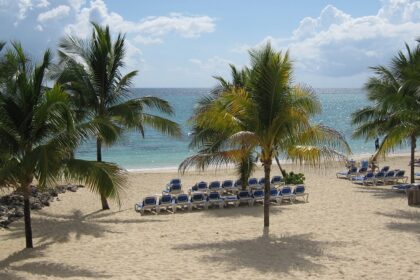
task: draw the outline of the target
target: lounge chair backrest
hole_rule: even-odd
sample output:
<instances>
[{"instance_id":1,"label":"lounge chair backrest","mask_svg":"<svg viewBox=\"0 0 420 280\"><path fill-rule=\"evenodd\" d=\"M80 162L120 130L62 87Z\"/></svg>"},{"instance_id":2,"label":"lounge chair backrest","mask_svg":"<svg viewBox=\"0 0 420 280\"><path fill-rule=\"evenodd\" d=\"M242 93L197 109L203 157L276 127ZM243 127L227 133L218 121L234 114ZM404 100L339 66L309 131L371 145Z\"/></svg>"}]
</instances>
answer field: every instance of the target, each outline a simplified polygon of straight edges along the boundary
<instances>
[{"instance_id":1,"label":"lounge chair backrest","mask_svg":"<svg viewBox=\"0 0 420 280\"><path fill-rule=\"evenodd\" d=\"M385 175L385 173L383 172L379 172L374 176L378 178L379 177L384 177Z\"/></svg>"},{"instance_id":2,"label":"lounge chair backrest","mask_svg":"<svg viewBox=\"0 0 420 280\"><path fill-rule=\"evenodd\" d=\"M220 188L220 186L221 186L219 181L214 181L210 183L208 188L211 189Z\"/></svg>"},{"instance_id":3,"label":"lounge chair backrest","mask_svg":"<svg viewBox=\"0 0 420 280\"><path fill-rule=\"evenodd\" d=\"M384 172L388 172L390 167L389 166L385 166L379 171Z\"/></svg>"},{"instance_id":4,"label":"lounge chair backrest","mask_svg":"<svg viewBox=\"0 0 420 280\"><path fill-rule=\"evenodd\" d=\"M146 197L144 200L144 205L155 205L156 203L156 197Z\"/></svg>"},{"instance_id":5,"label":"lounge chair backrest","mask_svg":"<svg viewBox=\"0 0 420 280\"><path fill-rule=\"evenodd\" d=\"M162 197L161 197L159 202L161 203L159 204L164 203L168 203L172 201L172 196L170 195L162 195Z\"/></svg>"},{"instance_id":6,"label":"lounge chair backrest","mask_svg":"<svg viewBox=\"0 0 420 280\"><path fill-rule=\"evenodd\" d=\"M368 172L365 176L365 178L373 178L374 177L374 173L372 172Z\"/></svg>"},{"instance_id":7,"label":"lounge chair backrest","mask_svg":"<svg viewBox=\"0 0 420 280\"><path fill-rule=\"evenodd\" d=\"M369 166L369 162L366 160L362 160L361 163L361 168L366 168L366 171Z\"/></svg>"},{"instance_id":8,"label":"lounge chair backrest","mask_svg":"<svg viewBox=\"0 0 420 280\"><path fill-rule=\"evenodd\" d=\"M403 177L405 175L405 171L403 170L399 170L395 175L395 177Z\"/></svg>"},{"instance_id":9,"label":"lounge chair backrest","mask_svg":"<svg viewBox=\"0 0 420 280\"><path fill-rule=\"evenodd\" d=\"M391 171L393 170L389 171L388 171L385 176L388 177L394 177L395 173L395 171Z\"/></svg>"},{"instance_id":10,"label":"lounge chair backrest","mask_svg":"<svg viewBox=\"0 0 420 280\"><path fill-rule=\"evenodd\" d=\"M356 173L357 171L357 167L352 167L348 172L348 174Z\"/></svg>"},{"instance_id":11,"label":"lounge chair backrest","mask_svg":"<svg viewBox=\"0 0 420 280\"><path fill-rule=\"evenodd\" d=\"M281 193L282 195L285 194L290 194L291 192L291 188L288 186L286 186L281 189Z\"/></svg>"},{"instance_id":12,"label":"lounge chair backrest","mask_svg":"<svg viewBox=\"0 0 420 280\"><path fill-rule=\"evenodd\" d=\"M258 184L258 180L255 178L250 178L248 181L248 185L257 185Z\"/></svg>"},{"instance_id":13,"label":"lounge chair backrest","mask_svg":"<svg viewBox=\"0 0 420 280\"><path fill-rule=\"evenodd\" d=\"M271 183L277 183L282 182L283 178L280 176L274 176L273 178L272 176Z\"/></svg>"},{"instance_id":14,"label":"lounge chair backrest","mask_svg":"<svg viewBox=\"0 0 420 280\"><path fill-rule=\"evenodd\" d=\"M305 186L303 185L299 185L295 187L294 193L301 194L299 193L304 193L305 191Z\"/></svg>"},{"instance_id":15,"label":"lounge chair backrest","mask_svg":"<svg viewBox=\"0 0 420 280\"><path fill-rule=\"evenodd\" d=\"M207 183L203 181L200 182L196 184L198 190L202 190L207 188Z\"/></svg>"},{"instance_id":16,"label":"lounge chair backrest","mask_svg":"<svg viewBox=\"0 0 420 280\"><path fill-rule=\"evenodd\" d=\"M181 180L179 179L171 179L169 185L177 184L181 184Z\"/></svg>"},{"instance_id":17,"label":"lounge chair backrest","mask_svg":"<svg viewBox=\"0 0 420 280\"><path fill-rule=\"evenodd\" d=\"M264 192L261 190L256 190L253 192L253 196L256 197L260 197L264 196Z\"/></svg>"},{"instance_id":18,"label":"lounge chair backrest","mask_svg":"<svg viewBox=\"0 0 420 280\"><path fill-rule=\"evenodd\" d=\"M205 199L203 194L201 193L195 193L197 194L193 194L191 197L191 201L201 201Z\"/></svg>"},{"instance_id":19,"label":"lounge chair backrest","mask_svg":"<svg viewBox=\"0 0 420 280\"><path fill-rule=\"evenodd\" d=\"M225 180L224 182L223 180L222 187L223 188L231 188L233 185L233 181L231 180Z\"/></svg>"},{"instance_id":20,"label":"lounge chair backrest","mask_svg":"<svg viewBox=\"0 0 420 280\"><path fill-rule=\"evenodd\" d=\"M276 188L272 188L271 190L270 188L270 196L277 196L278 194L278 190Z\"/></svg>"},{"instance_id":21,"label":"lounge chair backrest","mask_svg":"<svg viewBox=\"0 0 420 280\"><path fill-rule=\"evenodd\" d=\"M174 192L172 191L177 191L181 190L182 186L181 184L173 184L171 185L170 186L169 191Z\"/></svg>"},{"instance_id":22,"label":"lounge chair backrest","mask_svg":"<svg viewBox=\"0 0 420 280\"><path fill-rule=\"evenodd\" d=\"M220 199L220 194L217 192L211 192L208 196L209 199L212 200L216 200Z\"/></svg>"},{"instance_id":23,"label":"lounge chair backrest","mask_svg":"<svg viewBox=\"0 0 420 280\"><path fill-rule=\"evenodd\" d=\"M179 194L176 199L177 202L187 202L189 198L187 194Z\"/></svg>"},{"instance_id":24,"label":"lounge chair backrest","mask_svg":"<svg viewBox=\"0 0 420 280\"><path fill-rule=\"evenodd\" d=\"M236 180L234 184L235 187L241 187L242 185L242 181L240 180Z\"/></svg>"},{"instance_id":25,"label":"lounge chair backrest","mask_svg":"<svg viewBox=\"0 0 420 280\"><path fill-rule=\"evenodd\" d=\"M361 167L358 172L361 173L366 172L367 171L367 167Z\"/></svg>"},{"instance_id":26,"label":"lounge chair backrest","mask_svg":"<svg viewBox=\"0 0 420 280\"><path fill-rule=\"evenodd\" d=\"M241 191L238 193L238 197L250 197L250 193L247 191Z\"/></svg>"},{"instance_id":27,"label":"lounge chair backrest","mask_svg":"<svg viewBox=\"0 0 420 280\"><path fill-rule=\"evenodd\" d=\"M266 182L265 178L260 178L258 182L258 184L262 185L265 184L265 180Z\"/></svg>"}]
</instances>

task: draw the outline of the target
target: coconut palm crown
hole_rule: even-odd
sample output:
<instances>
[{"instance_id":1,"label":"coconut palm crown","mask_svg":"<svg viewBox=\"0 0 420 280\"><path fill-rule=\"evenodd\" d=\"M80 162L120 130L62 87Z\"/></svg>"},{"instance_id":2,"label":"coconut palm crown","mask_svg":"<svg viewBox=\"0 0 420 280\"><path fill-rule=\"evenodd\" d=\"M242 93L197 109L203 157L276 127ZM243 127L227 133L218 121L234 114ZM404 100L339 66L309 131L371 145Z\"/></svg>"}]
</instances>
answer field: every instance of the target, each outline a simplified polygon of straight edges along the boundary
<instances>
[{"instance_id":1,"label":"coconut palm crown","mask_svg":"<svg viewBox=\"0 0 420 280\"><path fill-rule=\"evenodd\" d=\"M150 113L146 110L153 110L165 115L173 115L173 110L169 103L159 98L151 96L129 99L129 91L133 78L138 74L135 70L124 75L120 72L124 66L125 46L125 37L119 34L113 42L108 25L104 28L92 22L93 28L92 36L87 41L71 36L64 38L59 45L60 65L58 80L71 95L71 99L77 112L79 122L96 127L98 132L91 135L96 139L97 151L97 162L102 161L102 145L113 145L126 129L137 130L144 137L145 126L149 126L165 134L177 137L181 135L180 127L176 123L156 114ZM110 209L105 195L101 195L102 209Z\"/></svg>"},{"instance_id":2,"label":"coconut palm crown","mask_svg":"<svg viewBox=\"0 0 420 280\"><path fill-rule=\"evenodd\" d=\"M263 166L265 178L264 219L264 227L269 227L269 208L270 174L273 157L282 154L293 160L303 163L317 164L323 159L335 157L339 154L336 149L340 149L346 152L350 152L348 145L341 134L323 125L311 125L310 118L321 111L321 106L315 95L310 88L292 84L292 64L287 53L277 52L268 44L262 48L250 51L251 67L238 71L231 66L234 78L232 84L219 77L220 86L208 96L199 101L192 119L193 131L191 146L198 150L197 154L185 159L180 166L180 170L184 171L191 167L203 169L211 165L218 165L232 163L236 164L240 167L242 163L250 162L258 156Z\"/></svg>"},{"instance_id":3,"label":"coconut palm crown","mask_svg":"<svg viewBox=\"0 0 420 280\"><path fill-rule=\"evenodd\" d=\"M367 106L353 113L352 118L352 122L356 126L353 137L363 137L367 140L373 139L379 136L383 137L379 149L375 154L371 160L375 160L381 155L383 156L395 148L409 143L411 155L410 173L410 181L414 183L414 161L416 145L416 140L420 135L420 46L418 45L412 50L406 44L406 53L401 51L393 58L389 67L383 66L371 67L375 75L368 80L365 86L368 94L368 98L372 103L372 105Z\"/></svg>"},{"instance_id":4,"label":"coconut palm crown","mask_svg":"<svg viewBox=\"0 0 420 280\"><path fill-rule=\"evenodd\" d=\"M37 183L39 188L53 186L59 181L63 180L80 182L95 191L106 195L119 201L119 191L123 187L125 178L123 170L112 164L80 160L73 157L74 150L85 132L75 125L75 116L71 109L69 97L57 83L51 88L46 87L46 74L51 65L51 55L49 51L45 52L42 63L35 65L24 52L20 44L14 43L1 58L0 68L0 187L7 187L15 189L24 196L24 215L26 242L26 248L33 248L30 208L30 196L32 192L32 184Z\"/></svg>"}]
</instances>

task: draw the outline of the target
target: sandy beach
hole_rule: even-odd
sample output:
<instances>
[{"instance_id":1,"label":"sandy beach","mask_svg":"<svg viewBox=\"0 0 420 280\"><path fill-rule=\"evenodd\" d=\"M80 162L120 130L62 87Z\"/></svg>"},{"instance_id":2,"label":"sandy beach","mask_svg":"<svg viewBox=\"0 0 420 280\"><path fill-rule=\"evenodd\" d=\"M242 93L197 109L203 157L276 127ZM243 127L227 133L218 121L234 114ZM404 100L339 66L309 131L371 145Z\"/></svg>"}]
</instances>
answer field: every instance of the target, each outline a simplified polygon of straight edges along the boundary
<instances>
[{"instance_id":1,"label":"sandy beach","mask_svg":"<svg viewBox=\"0 0 420 280\"><path fill-rule=\"evenodd\" d=\"M309 194L309 203L284 204L271 207L269 236L263 234L263 206L200 210L171 214L147 215L141 216L133 210L133 205L145 195L159 193L171 178L181 177L185 190L199 180L234 179L235 175L230 170L209 171L205 173L190 172L181 176L175 172L168 171L162 172L130 173L121 208L113 204L111 211L100 211L99 197L85 189L61 195L60 200L41 210L32 212L35 250L24 250L23 220L13 223L9 229L0 231L0 279L86 279L90 278L109 279L323 279L418 279L420 271L420 208L408 207L405 195L390 190L390 186L363 187L342 179L337 179L334 173L344 168L339 165L327 168L315 169L286 166L287 170L304 172L307 178L306 183ZM379 163L408 171L408 157L395 156ZM279 173L277 167L273 165L273 176ZM259 169L254 177L261 177L263 172Z\"/></svg>"}]
</instances>

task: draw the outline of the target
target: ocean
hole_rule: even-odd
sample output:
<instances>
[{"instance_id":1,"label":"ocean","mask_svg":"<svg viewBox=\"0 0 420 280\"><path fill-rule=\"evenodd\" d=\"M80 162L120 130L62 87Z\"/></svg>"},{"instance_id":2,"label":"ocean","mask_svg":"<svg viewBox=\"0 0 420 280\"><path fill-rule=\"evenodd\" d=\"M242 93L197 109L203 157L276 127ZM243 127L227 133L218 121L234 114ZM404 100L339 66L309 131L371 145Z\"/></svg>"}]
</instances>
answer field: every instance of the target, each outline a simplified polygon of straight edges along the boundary
<instances>
[{"instance_id":1,"label":"ocean","mask_svg":"<svg viewBox=\"0 0 420 280\"><path fill-rule=\"evenodd\" d=\"M170 118L182 126L183 134L182 139L175 139L162 135L150 128L146 130L144 139L138 132L126 132L119 142L110 147L103 148L103 160L116 163L128 170L167 169L175 168L188 156L195 153L188 148L189 140L188 134L189 130L188 120L191 116L195 104L198 99L208 93L210 89L206 88L138 88L132 90L133 97L137 97L151 95L165 99L173 106L176 114ZM369 104L365 92L361 89L315 89L322 106L323 112L314 118L314 122L330 126L343 133L351 148L354 155L371 155L375 149L374 141L366 142L362 139L355 139L351 137L353 129L351 125L351 113ZM96 145L94 140L85 142L79 149L76 154L78 158L96 160Z\"/></svg>"}]
</instances>

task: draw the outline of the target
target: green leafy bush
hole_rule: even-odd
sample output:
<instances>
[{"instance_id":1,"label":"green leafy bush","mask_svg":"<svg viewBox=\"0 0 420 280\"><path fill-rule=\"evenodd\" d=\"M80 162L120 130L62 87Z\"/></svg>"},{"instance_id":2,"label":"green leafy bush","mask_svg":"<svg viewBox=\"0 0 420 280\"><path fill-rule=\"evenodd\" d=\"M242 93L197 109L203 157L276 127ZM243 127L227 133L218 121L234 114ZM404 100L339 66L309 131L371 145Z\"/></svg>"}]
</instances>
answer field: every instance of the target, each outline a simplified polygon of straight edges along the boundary
<instances>
[{"instance_id":1,"label":"green leafy bush","mask_svg":"<svg viewBox=\"0 0 420 280\"><path fill-rule=\"evenodd\" d=\"M305 177L303 173L296 173L292 172L288 173L286 171L284 178L286 184L303 184L305 179Z\"/></svg>"}]
</instances>

